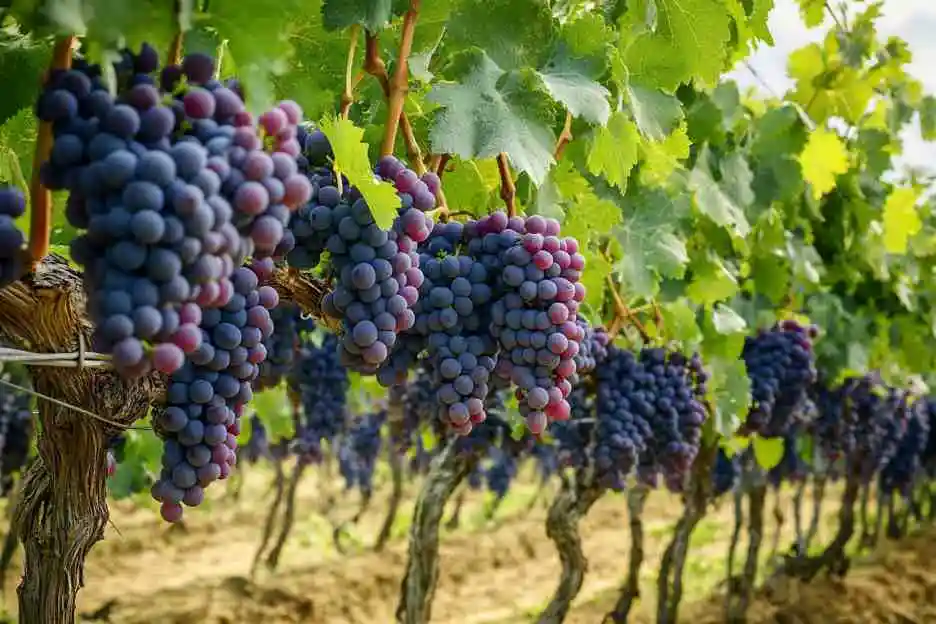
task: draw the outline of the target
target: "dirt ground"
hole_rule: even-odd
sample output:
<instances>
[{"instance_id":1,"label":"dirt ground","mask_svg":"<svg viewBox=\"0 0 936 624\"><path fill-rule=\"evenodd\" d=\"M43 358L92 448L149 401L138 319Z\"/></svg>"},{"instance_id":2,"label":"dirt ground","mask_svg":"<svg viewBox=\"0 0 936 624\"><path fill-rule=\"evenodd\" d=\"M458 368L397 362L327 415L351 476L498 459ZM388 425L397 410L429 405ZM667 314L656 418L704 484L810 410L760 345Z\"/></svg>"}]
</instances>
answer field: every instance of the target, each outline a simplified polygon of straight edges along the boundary
<instances>
[{"instance_id":1,"label":"dirt ground","mask_svg":"<svg viewBox=\"0 0 936 624\"><path fill-rule=\"evenodd\" d=\"M390 487L379 487L370 508L344 541L350 553L339 554L332 543L330 518L348 518L356 511L356 494L339 495L337 504L322 515L322 489L341 487L321 474L307 473L299 493L296 526L275 574L262 567L253 580L249 573L271 499L268 495L271 473L263 468L247 469L240 500L226 499L223 486L203 508L187 511L186 530L167 529L154 511L128 501L115 503L106 539L93 550L86 571L86 585L80 594L81 621L120 624L380 624L392 622L405 560L406 534L416 485L410 485L390 543L380 554L370 548L383 519ZM440 624L503 624L531 622L550 597L558 576L559 560L544 531L545 499L528 510L535 488L527 484L513 489L493 521L484 520L484 496L475 492L467 497L460 528L442 533L440 578L431 621ZM889 546L855 566L844 583L818 579L808 586L778 588L759 597L751 610L751 623L936 623L936 549L929 534L917 536ZM583 589L567 620L571 624L598 624L612 603L627 565L629 538L624 497L608 495L596 505L580 527L590 566ZM706 624L722 621L721 601L712 596L724 575L724 561L732 523L731 504L712 511L695 531L686 572L687 585L681 621ZM650 495L645 512L646 556L642 581L645 599L633 621L651 622L656 565L680 509L679 500L662 493ZM827 518L820 537L832 533L831 518Z\"/></svg>"}]
</instances>

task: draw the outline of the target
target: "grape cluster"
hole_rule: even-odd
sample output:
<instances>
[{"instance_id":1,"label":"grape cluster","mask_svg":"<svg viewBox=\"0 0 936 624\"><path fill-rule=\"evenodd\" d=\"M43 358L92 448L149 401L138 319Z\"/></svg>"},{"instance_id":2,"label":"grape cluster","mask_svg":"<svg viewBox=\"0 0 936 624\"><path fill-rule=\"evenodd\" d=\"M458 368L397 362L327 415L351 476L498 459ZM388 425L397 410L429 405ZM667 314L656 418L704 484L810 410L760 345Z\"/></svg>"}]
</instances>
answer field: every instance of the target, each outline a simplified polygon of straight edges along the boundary
<instances>
[{"instance_id":1,"label":"grape cluster","mask_svg":"<svg viewBox=\"0 0 936 624\"><path fill-rule=\"evenodd\" d=\"M853 377L845 380L844 385L846 410L845 414L852 432L850 436L854 441L854 447L847 450L847 457L850 467L850 473L857 473L866 484L894 457L908 424L910 413L905 394L884 384L878 373L870 373L861 377Z\"/></svg>"},{"instance_id":2,"label":"grape cluster","mask_svg":"<svg viewBox=\"0 0 936 624\"><path fill-rule=\"evenodd\" d=\"M415 315L411 309L418 297L418 289L424 280L415 246L428 237L432 224L424 211L435 207L435 197L426 184L394 157L385 157L377 165L377 176L393 182L401 202L399 214L388 233L378 227L365 200L355 188L323 186L313 190L317 204L314 218L327 221L331 230L326 246L330 254L330 270L338 279L338 286L323 300L323 310L330 316L342 321L344 332L339 349L341 360L345 366L363 373L375 373L395 346L398 333L414 327Z\"/></svg>"},{"instance_id":3,"label":"grape cluster","mask_svg":"<svg viewBox=\"0 0 936 624\"><path fill-rule=\"evenodd\" d=\"M550 432L555 441L557 459L560 466L578 469L586 467L589 462L589 454L595 429L595 406L596 402L594 394L589 392L583 386L576 386L570 394L568 398L571 410L570 420L553 423L550 428Z\"/></svg>"},{"instance_id":4,"label":"grape cluster","mask_svg":"<svg viewBox=\"0 0 936 624\"><path fill-rule=\"evenodd\" d=\"M244 461L250 464L256 463L262 458L272 458L270 446L269 436L264 424L257 414L252 414L250 421L250 437L246 445L237 448L238 461Z\"/></svg>"},{"instance_id":5,"label":"grape cluster","mask_svg":"<svg viewBox=\"0 0 936 624\"><path fill-rule=\"evenodd\" d=\"M609 335L603 327L592 328L584 319L578 318L575 322L582 328L583 336L579 350L574 359L576 366L576 376L573 381L573 387L578 385L578 376L593 371L597 365L605 360L608 354L608 349L611 339Z\"/></svg>"},{"instance_id":6,"label":"grape cluster","mask_svg":"<svg viewBox=\"0 0 936 624\"><path fill-rule=\"evenodd\" d=\"M284 301L270 312L274 329L270 337L263 342L267 352L267 358L260 364L260 373L256 381L256 388L260 390L277 386L285 378L289 377L293 371L302 336L314 331L315 327L314 321L308 317L304 317L296 304Z\"/></svg>"},{"instance_id":7,"label":"grape cluster","mask_svg":"<svg viewBox=\"0 0 936 624\"><path fill-rule=\"evenodd\" d=\"M303 340L298 353L293 382L299 394L303 417L302 425L294 444L294 450L300 457L312 462L319 461L322 455L321 446L323 441L332 442L344 428L347 419L346 404L349 382L347 370L338 360L338 339L331 333L323 336L313 336ZM320 343L315 342L320 337Z\"/></svg>"},{"instance_id":8,"label":"grape cluster","mask_svg":"<svg viewBox=\"0 0 936 624\"><path fill-rule=\"evenodd\" d=\"M223 286L221 279L233 269L232 255L238 251L241 242L229 220L215 206L226 202L211 189L207 149L195 142L173 142L177 119L172 109L161 104L162 97L149 75L158 68L158 61L145 46L141 54L130 59L133 75L126 88L114 99L100 78L100 67L81 64L78 69L53 72L38 102L39 120L52 123L54 140L49 161L42 165L41 176L47 188L69 190L66 212L70 224L86 231L71 242L72 258L83 266L90 313L96 325L95 339L99 349L113 353L114 368L128 376L144 375L152 366L167 374L180 368L184 360L183 351L189 352L198 346L191 341L198 329L179 321L180 306L195 297L208 306L224 303L231 290ZM156 344L151 351L143 345Z\"/></svg>"},{"instance_id":9,"label":"grape cluster","mask_svg":"<svg viewBox=\"0 0 936 624\"><path fill-rule=\"evenodd\" d=\"M354 422L343 437L338 453L339 469L345 480L347 489L358 488L366 497L372 493L373 485L373 477L377 459L382 445L381 429L386 419L386 410L366 415Z\"/></svg>"},{"instance_id":10,"label":"grape cluster","mask_svg":"<svg viewBox=\"0 0 936 624\"><path fill-rule=\"evenodd\" d=\"M23 247L25 239L23 234L14 221L25 213L26 201L22 191L13 187L2 187L0 191L0 289L19 279L23 271Z\"/></svg>"},{"instance_id":11,"label":"grape cluster","mask_svg":"<svg viewBox=\"0 0 936 624\"><path fill-rule=\"evenodd\" d=\"M661 472L669 489L679 490L698 451L705 412L701 399L706 391L707 376L697 355L687 358L683 354L658 348L643 348L637 356L632 352L611 347L606 360L596 371L597 385L595 467L600 480L615 491L623 488L627 476L639 461L638 476L645 484L653 485Z\"/></svg>"},{"instance_id":12,"label":"grape cluster","mask_svg":"<svg viewBox=\"0 0 936 624\"><path fill-rule=\"evenodd\" d=\"M163 472L152 490L153 497L162 503L161 513L167 521L176 522L182 518L182 504L195 507L203 501L205 487L214 480L227 478L236 460L236 437L240 432L240 416L244 406L252 397L252 383L259 373L259 364L267 355L262 341L273 333L270 311L278 305L277 291L268 286L259 286L259 277L251 268L241 267L232 274L233 295L223 307L202 310L191 304L183 312L192 314L189 321L199 327L201 334L199 347L189 355L184 366L171 375L167 393L167 407L157 416L157 432L164 437Z\"/></svg>"},{"instance_id":13,"label":"grape cluster","mask_svg":"<svg viewBox=\"0 0 936 624\"><path fill-rule=\"evenodd\" d=\"M14 477L25 465L30 453L30 445L34 429L34 423L29 395L24 393L16 393L5 387L0 387L0 495L6 496L12 488ZM9 377L9 373L3 372L4 377Z\"/></svg>"},{"instance_id":14,"label":"grape cluster","mask_svg":"<svg viewBox=\"0 0 936 624\"><path fill-rule=\"evenodd\" d=\"M810 387L817 378L811 341L818 333L815 327L804 327L795 321L790 320L778 324L769 331L761 331L755 336L746 338L742 354L750 378L753 403L741 433L755 433L769 437L783 436L793 424L799 407L807 399Z\"/></svg>"},{"instance_id":15,"label":"grape cluster","mask_svg":"<svg viewBox=\"0 0 936 624\"><path fill-rule=\"evenodd\" d=\"M833 465L855 448L853 419L846 403L847 389L846 385L831 386L821 376L813 386L812 399L816 407L817 415L810 425L813 438L817 446L817 450L825 461Z\"/></svg>"},{"instance_id":16,"label":"grape cluster","mask_svg":"<svg viewBox=\"0 0 936 624\"><path fill-rule=\"evenodd\" d=\"M717 452L717 456L712 468L712 473L713 497L717 498L734 489L739 483L741 476L741 466L742 454L738 453L730 456L720 447Z\"/></svg>"},{"instance_id":17,"label":"grape cluster","mask_svg":"<svg viewBox=\"0 0 936 624\"><path fill-rule=\"evenodd\" d=\"M503 213L495 213L478 221L471 230L475 237L468 246L487 268L498 270L498 298L491 307L491 334L497 339L501 352L494 373L516 385L520 409L531 431L540 435L550 420L567 420L570 413L568 398L576 371L576 358L585 335L583 326L577 323L578 308L585 295L584 286L578 281L585 263L575 239L559 239L560 226L557 221L536 216L510 219Z\"/></svg>"},{"instance_id":18,"label":"grape cluster","mask_svg":"<svg viewBox=\"0 0 936 624\"><path fill-rule=\"evenodd\" d=\"M494 447L491 452L492 462L484 472L488 490L492 492L495 496L496 500L500 500L505 497L510 486L518 471L518 462L516 456L500 448Z\"/></svg>"},{"instance_id":19,"label":"grape cluster","mask_svg":"<svg viewBox=\"0 0 936 624\"><path fill-rule=\"evenodd\" d=\"M882 491L887 492L897 491L903 496L908 496L923 463L923 457L929 441L932 423L926 402L922 401L915 401L909 408L909 418L895 452L883 467L880 474L880 487Z\"/></svg>"},{"instance_id":20,"label":"grape cluster","mask_svg":"<svg viewBox=\"0 0 936 624\"><path fill-rule=\"evenodd\" d=\"M775 487L779 487L784 481L799 482L806 478L809 472L809 465L802 455L800 444L806 427L800 423L788 428L787 434L783 436L783 453L779 463L768 471L767 476L768 482Z\"/></svg>"}]
</instances>

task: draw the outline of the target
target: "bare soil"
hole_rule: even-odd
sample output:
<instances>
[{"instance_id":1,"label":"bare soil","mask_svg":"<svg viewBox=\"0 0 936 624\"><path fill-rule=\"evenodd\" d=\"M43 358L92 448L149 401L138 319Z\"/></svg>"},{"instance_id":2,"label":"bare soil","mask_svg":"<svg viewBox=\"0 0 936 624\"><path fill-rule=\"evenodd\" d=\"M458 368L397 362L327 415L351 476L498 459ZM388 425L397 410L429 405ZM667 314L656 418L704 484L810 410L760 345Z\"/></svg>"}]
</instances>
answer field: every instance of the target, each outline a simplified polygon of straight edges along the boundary
<instances>
[{"instance_id":1,"label":"bare soil","mask_svg":"<svg viewBox=\"0 0 936 624\"><path fill-rule=\"evenodd\" d=\"M254 579L249 574L272 497L268 495L273 474L264 468L248 468L239 500L219 486L212 500L199 509L187 511L185 530L167 528L156 512L131 501L115 502L105 541L92 550L79 603L83 622L104 621L114 624L390 624L393 620L406 554L406 533L417 484L410 485L390 543L382 553L370 548L383 520L389 486L379 487L370 508L345 539L346 554L339 553L332 542L332 523L352 516L357 509L356 493L343 494L334 478L309 471L299 491L296 526L274 574L261 565ZM544 530L546 498L530 507L534 486L517 486L492 521L484 520L484 495L469 493L459 528L444 532L441 547L441 574L433 610L434 624L502 624L531 622L550 597L559 573L559 560ZM784 586L761 592L751 611L751 623L936 623L936 546L926 534L887 545L868 560L857 563L844 583L820 579L807 586ZM607 495L580 525L589 566L584 587L567 620L570 624L598 624L611 605L627 567L629 539L624 497ZM724 563L733 520L731 504L712 510L695 531L687 569L686 597L680 620L703 624L723 621L721 602L715 595L724 576ZM642 579L643 600L634 622L651 622L657 564L681 509L677 498L662 493L650 495L645 512L646 556ZM830 536L835 505L829 500L822 536ZM337 492L336 504L325 509L324 492ZM790 527L785 527L780 544L789 545ZM9 604L15 594L11 583L6 592ZM771 521L764 549L770 551Z\"/></svg>"}]
</instances>

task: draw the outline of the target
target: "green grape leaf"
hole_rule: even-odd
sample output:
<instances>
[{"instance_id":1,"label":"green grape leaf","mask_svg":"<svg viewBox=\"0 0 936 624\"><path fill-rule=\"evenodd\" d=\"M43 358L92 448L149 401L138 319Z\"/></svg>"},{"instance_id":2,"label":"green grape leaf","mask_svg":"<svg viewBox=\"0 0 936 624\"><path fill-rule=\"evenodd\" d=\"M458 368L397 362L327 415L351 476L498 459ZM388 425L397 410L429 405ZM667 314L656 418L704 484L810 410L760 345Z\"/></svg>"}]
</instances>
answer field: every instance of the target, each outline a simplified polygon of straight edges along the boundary
<instances>
[{"instance_id":1,"label":"green grape leaf","mask_svg":"<svg viewBox=\"0 0 936 624\"><path fill-rule=\"evenodd\" d=\"M332 117L322 121L319 126L328 139L334 154L334 167L348 178L349 182L358 189L367 202L375 222L380 229L388 229L396 217L401 202L392 184L378 181L374 176L368 155L368 145L363 142L364 131L356 126L349 120Z\"/></svg>"},{"instance_id":2,"label":"green grape leaf","mask_svg":"<svg viewBox=\"0 0 936 624\"><path fill-rule=\"evenodd\" d=\"M720 334L733 334L745 331L747 327L746 321L731 308L721 303L715 305L712 314L712 320L715 330Z\"/></svg>"},{"instance_id":3,"label":"green grape leaf","mask_svg":"<svg viewBox=\"0 0 936 624\"><path fill-rule=\"evenodd\" d=\"M644 189L635 197L628 197L624 210L623 225L614 229L614 233L624 252L614 269L621 275L627 292L633 296L652 296L657 290L659 277L679 278L683 275L684 269L689 260L685 241L677 227L680 220L688 214L689 205L683 197L671 198L661 189Z\"/></svg>"},{"instance_id":4,"label":"green grape leaf","mask_svg":"<svg viewBox=\"0 0 936 624\"><path fill-rule=\"evenodd\" d=\"M925 140L930 141L936 140L936 97L927 94L923 99L919 109L921 130L922 136Z\"/></svg>"},{"instance_id":5,"label":"green grape leaf","mask_svg":"<svg viewBox=\"0 0 936 624\"><path fill-rule=\"evenodd\" d=\"M497 165L494 160L461 160L457 158L452 158L453 170L445 173L445 195L450 212L466 212L478 217L488 214L493 203L501 201L495 192L499 189L500 181Z\"/></svg>"},{"instance_id":6,"label":"green grape leaf","mask_svg":"<svg viewBox=\"0 0 936 624\"><path fill-rule=\"evenodd\" d=\"M583 250L586 263L586 270L582 273L581 281L586 290L585 304L595 309L600 309L603 302L607 285L605 277L611 273L612 268L609 262L601 254L594 252L590 247Z\"/></svg>"},{"instance_id":7,"label":"green grape leaf","mask_svg":"<svg viewBox=\"0 0 936 624\"><path fill-rule=\"evenodd\" d=\"M697 80L714 85L722 71L727 52L727 45L730 38L730 16L721 0L637 0L628 4L628 9L621 21L624 60L633 78L643 84L673 92L681 83ZM650 10L655 12L655 28L648 28L646 18Z\"/></svg>"},{"instance_id":8,"label":"green grape leaf","mask_svg":"<svg viewBox=\"0 0 936 624\"><path fill-rule=\"evenodd\" d=\"M321 0L312 0L302 20L297 25L292 41L294 53L290 58L286 70L275 78L276 98L281 99L292 99L302 107L306 119L317 120L328 114L337 114L337 105L343 92L349 41L348 32L343 30L327 31L322 24L323 15L315 7ZM374 82L364 81L357 87L355 98L359 99L373 92L382 105L384 99L379 87ZM225 67L229 63L225 56Z\"/></svg>"},{"instance_id":9,"label":"green grape leaf","mask_svg":"<svg viewBox=\"0 0 936 624\"><path fill-rule=\"evenodd\" d=\"M721 300L729 299L738 293L739 286L736 278L720 260L714 257L706 259L693 264L692 269L693 278L686 291L691 300L702 305L711 305Z\"/></svg>"},{"instance_id":10,"label":"green grape leaf","mask_svg":"<svg viewBox=\"0 0 936 624\"><path fill-rule=\"evenodd\" d=\"M591 124L604 125L608 120L611 110L608 101L609 91L596 81L604 75L608 66L608 52L611 32L599 15L585 14L564 24L551 56L544 66L539 69L539 75L553 99L564 105L572 115L583 119Z\"/></svg>"},{"instance_id":11,"label":"green grape leaf","mask_svg":"<svg viewBox=\"0 0 936 624\"><path fill-rule=\"evenodd\" d=\"M721 177L721 186L725 194L740 208L747 214L756 218L760 213L752 215L753 210L764 211L768 206L755 207L755 195L752 187L754 176L746 159L741 153L733 152L720 161L719 166Z\"/></svg>"},{"instance_id":12,"label":"green grape leaf","mask_svg":"<svg viewBox=\"0 0 936 624\"><path fill-rule=\"evenodd\" d=\"M664 304L660 308L667 337L680 342L688 349L702 341L702 332L698 325L693 307L684 297Z\"/></svg>"},{"instance_id":13,"label":"green grape leaf","mask_svg":"<svg viewBox=\"0 0 936 624\"><path fill-rule=\"evenodd\" d=\"M811 133L799 159L804 179L810 184L813 198L817 200L821 198L835 187L836 177L846 172L849 167L849 158L844 144L837 134L823 128L819 128Z\"/></svg>"},{"instance_id":14,"label":"green grape leaf","mask_svg":"<svg viewBox=\"0 0 936 624\"><path fill-rule=\"evenodd\" d=\"M220 40L227 40L227 52L233 59L238 71L238 76L244 87L248 108L255 112L269 107L275 98L272 77L285 73L289 66L288 61L293 49L291 45L290 36L299 25L295 17L302 14L307 8L301 0L282 0L273 4L263 3L258 0L239 0L211 3L211 23Z\"/></svg>"},{"instance_id":15,"label":"green grape leaf","mask_svg":"<svg viewBox=\"0 0 936 624\"><path fill-rule=\"evenodd\" d=\"M292 405L284 382L278 386L255 393L250 406L265 426L270 440L274 441L290 437L296 434L293 430Z\"/></svg>"},{"instance_id":16,"label":"green grape leaf","mask_svg":"<svg viewBox=\"0 0 936 624\"><path fill-rule=\"evenodd\" d=\"M732 436L742 422L747 413L750 402L750 380L743 360L739 359L705 358L705 367L711 374L708 386L708 398L715 410L715 429L724 439Z\"/></svg>"},{"instance_id":17,"label":"green grape leaf","mask_svg":"<svg viewBox=\"0 0 936 624\"><path fill-rule=\"evenodd\" d=\"M626 190L629 176L638 159L639 138L636 125L623 113L619 112L612 115L606 126L596 130L590 142L585 165L590 173L604 176L608 182L622 191Z\"/></svg>"},{"instance_id":18,"label":"green grape leaf","mask_svg":"<svg viewBox=\"0 0 936 624\"><path fill-rule=\"evenodd\" d=\"M473 47L480 48L495 65L506 70L541 67L548 58L558 34L557 25L547 4L538 0L458 0L446 27L445 42L455 50L461 50Z\"/></svg>"},{"instance_id":19,"label":"green grape leaf","mask_svg":"<svg viewBox=\"0 0 936 624\"><path fill-rule=\"evenodd\" d=\"M771 438L765 438L757 436L753 438L753 449L756 462L763 470L770 470L776 467L781 462L784 452L784 439L779 437Z\"/></svg>"},{"instance_id":20,"label":"green grape leaf","mask_svg":"<svg viewBox=\"0 0 936 624\"><path fill-rule=\"evenodd\" d=\"M824 19L825 0L797 0L799 7L801 16L805 24L809 28L813 28L821 25Z\"/></svg>"},{"instance_id":21,"label":"green grape leaf","mask_svg":"<svg viewBox=\"0 0 936 624\"><path fill-rule=\"evenodd\" d=\"M37 96L37 79L47 67L52 52L48 41L41 39L37 40L22 34L13 26L6 26L0 32L0 73L3 77L6 85L4 96L0 101L0 124L4 124L25 108L31 113Z\"/></svg>"},{"instance_id":22,"label":"green grape leaf","mask_svg":"<svg viewBox=\"0 0 936 624\"><path fill-rule=\"evenodd\" d=\"M906 254L909 240L922 229L922 221L916 209L918 194L913 188L894 188L888 197L884 205L883 214L883 240L886 251L892 254Z\"/></svg>"},{"instance_id":23,"label":"green grape leaf","mask_svg":"<svg viewBox=\"0 0 936 624\"><path fill-rule=\"evenodd\" d=\"M361 25L369 32L376 33L388 25L392 17L392 0L323 0L321 8L324 27L328 30L340 30L355 24Z\"/></svg>"},{"instance_id":24,"label":"green grape leaf","mask_svg":"<svg viewBox=\"0 0 936 624\"><path fill-rule=\"evenodd\" d=\"M639 177L641 183L651 186L663 186L675 172L680 169L681 161L689 157L690 151L690 145L685 126L681 126L662 141L642 140L640 152L643 162L640 168Z\"/></svg>"},{"instance_id":25,"label":"green grape leaf","mask_svg":"<svg viewBox=\"0 0 936 624\"><path fill-rule=\"evenodd\" d=\"M751 146L751 155L760 158L767 158L778 155L797 155L802 151L808 138L806 129L798 112L792 105L784 105L776 108L771 108L754 122L755 136Z\"/></svg>"},{"instance_id":26,"label":"green grape leaf","mask_svg":"<svg viewBox=\"0 0 936 624\"><path fill-rule=\"evenodd\" d=\"M161 467L162 441L151 431L129 430L124 433L123 461L117 464L114 474L107 479L107 486L110 493L118 500L129 498L142 491L148 491L151 484L150 475L159 473Z\"/></svg>"},{"instance_id":27,"label":"green grape leaf","mask_svg":"<svg viewBox=\"0 0 936 624\"><path fill-rule=\"evenodd\" d=\"M430 140L433 152L454 154L464 159L493 157L502 152L506 153L515 168L528 174L535 184L542 184L553 161L554 136L550 127L551 113L548 94L544 93L542 83L536 74L527 70L505 72L482 51L475 49L459 54L453 62L457 83L442 83L434 86L427 99L440 107L435 114L430 132Z\"/></svg>"},{"instance_id":28,"label":"green grape leaf","mask_svg":"<svg viewBox=\"0 0 936 624\"><path fill-rule=\"evenodd\" d=\"M710 172L706 148L701 154L689 175L688 186L694 193L698 208L718 225L724 227L730 227L741 236L746 236L750 231L750 226L745 215L743 207L738 205L721 187L713 178ZM728 181L736 186L743 181L736 179Z\"/></svg>"},{"instance_id":29,"label":"green grape leaf","mask_svg":"<svg viewBox=\"0 0 936 624\"><path fill-rule=\"evenodd\" d=\"M554 100L564 105L573 116L581 118L592 124L603 125L607 122L611 111L608 101L609 93L607 89L581 72L573 59L560 59L543 71L538 73L546 89Z\"/></svg>"},{"instance_id":30,"label":"green grape leaf","mask_svg":"<svg viewBox=\"0 0 936 624\"><path fill-rule=\"evenodd\" d=\"M646 88L634 83L629 83L626 90L629 105L637 126L643 136L655 141L662 141L676 129L684 116L682 106L676 97L651 88Z\"/></svg>"}]
</instances>

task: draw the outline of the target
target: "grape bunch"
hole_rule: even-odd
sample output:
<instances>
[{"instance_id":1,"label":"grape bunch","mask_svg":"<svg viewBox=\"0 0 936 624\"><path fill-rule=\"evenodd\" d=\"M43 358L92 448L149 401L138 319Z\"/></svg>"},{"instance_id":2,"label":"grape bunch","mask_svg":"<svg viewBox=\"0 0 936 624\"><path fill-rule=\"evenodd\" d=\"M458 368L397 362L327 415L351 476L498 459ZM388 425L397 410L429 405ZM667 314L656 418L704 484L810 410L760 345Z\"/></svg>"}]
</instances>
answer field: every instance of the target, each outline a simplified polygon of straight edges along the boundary
<instances>
[{"instance_id":1,"label":"grape bunch","mask_svg":"<svg viewBox=\"0 0 936 624\"><path fill-rule=\"evenodd\" d=\"M706 413L701 400L706 391L707 376L697 355L688 358L680 353L657 348L644 348L637 354L610 346L606 362L596 370L597 388L596 411L598 423L595 433L595 464L599 481L616 490L623 488L626 478L636 465L641 481L652 486L661 472L669 489L680 490L701 443L701 429Z\"/></svg>"},{"instance_id":2,"label":"grape bunch","mask_svg":"<svg viewBox=\"0 0 936 624\"><path fill-rule=\"evenodd\" d=\"M596 397L582 386L578 386L573 389L568 398L571 410L570 420L553 423L550 427L550 432L555 442L557 458L560 466L578 469L585 468L589 463L589 455L595 430L595 411Z\"/></svg>"},{"instance_id":3,"label":"grape bunch","mask_svg":"<svg viewBox=\"0 0 936 624\"><path fill-rule=\"evenodd\" d=\"M717 455L712 470L713 497L717 498L734 489L738 486L741 476L741 471L742 453L736 453L730 457L722 448L718 448Z\"/></svg>"},{"instance_id":4,"label":"grape bunch","mask_svg":"<svg viewBox=\"0 0 936 624\"><path fill-rule=\"evenodd\" d=\"M850 378L844 381L845 404L845 416L851 430L849 437L854 440L854 447L848 450L846 457L848 461L850 474L857 474L865 484L892 460L907 427L910 413L904 393L887 386L876 372L862 376Z\"/></svg>"},{"instance_id":5,"label":"grape bunch","mask_svg":"<svg viewBox=\"0 0 936 624\"><path fill-rule=\"evenodd\" d=\"M492 492L495 496L496 501L502 500L506 495L510 486L517 474L518 470L518 462L516 456L501 448L495 447L491 451L492 462L484 472L488 490Z\"/></svg>"},{"instance_id":6,"label":"grape bunch","mask_svg":"<svg viewBox=\"0 0 936 624\"><path fill-rule=\"evenodd\" d=\"M746 338L742 354L751 382L751 390L753 403L742 429L745 434L755 433L768 437L783 436L794 423L799 408L807 398L810 387L817 378L811 341L818 333L816 327L804 327L795 321L789 320L778 324L769 331L761 331L755 336Z\"/></svg>"},{"instance_id":7,"label":"grape bunch","mask_svg":"<svg viewBox=\"0 0 936 624\"><path fill-rule=\"evenodd\" d=\"M294 442L294 451L301 457L310 462L319 461L322 456L321 445L323 441L332 442L345 427L347 416L346 405L349 382L347 370L338 360L338 339L332 334L325 334L319 345L310 337L303 341L297 355L293 383L299 394L302 410L303 422Z\"/></svg>"},{"instance_id":8,"label":"grape bunch","mask_svg":"<svg viewBox=\"0 0 936 624\"><path fill-rule=\"evenodd\" d=\"M386 419L387 412L383 410L375 413L368 414L354 422L343 437L338 453L339 465L339 470L345 479L346 489L358 488L365 497L369 497L373 489L373 477L377 459L382 445L381 429Z\"/></svg>"},{"instance_id":9,"label":"grape bunch","mask_svg":"<svg viewBox=\"0 0 936 624\"><path fill-rule=\"evenodd\" d=\"M570 413L568 398L576 371L576 360L585 331L577 321L578 308L585 295L584 286L578 281L585 263L575 239L559 239L560 228L557 221L536 216L510 219L503 213L495 213L478 221L470 230L476 236L468 248L479 254L483 265L498 272L498 297L491 307L491 334L497 339L501 352L494 373L516 386L520 409L531 431L540 435L550 420L566 420Z\"/></svg>"},{"instance_id":10,"label":"grape bunch","mask_svg":"<svg viewBox=\"0 0 936 624\"><path fill-rule=\"evenodd\" d=\"M253 414L250 419L250 437L247 443L236 450L239 460L245 461L249 464L255 464L262 458L272 459L272 455L270 445L269 435L264 424L257 414Z\"/></svg>"},{"instance_id":11,"label":"grape bunch","mask_svg":"<svg viewBox=\"0 0 936 624\"><path fill-rule=\"evenodd\" d=\"M810 466L802 455L801 443L806 426L802 424L797 424L789 428L783 439L783 453L779 463L767 472L767 481L776 488L779 488L784 481L794 482L800 482L808 476Z\"/></svg>"},{"instance_id":12,"label":"grape bunch","mask_svg":"<svg viewBox=\"0 0 936 624\"><path fill-rule=\"evenodd\" d=\"M260 390L278 386L283 379L293 374L296 358L303 336L315 330L314 321L308 317L304 317L296 304L284 301L270 312L273 323L273 333L264 342L268 357L260 364L260 373L256 381L256 388Z\"/></svg>"},{"instance_id":13,"label":"grape bunch","mask_svg":"<svg viewBox=\"0 0 936 624\"><path fill-rule=\"evenodd\" d=\"M31 442L35 427L29 394L13 392L6 386L0 388L0 496L7 496L12 488L15 475L25 466L30 453ZM8 379L11 375L4 370L3 376ZM17 382L26 380L17 378Z\"/></svg>"},{"instance_id":14,"label":"grape bunch","mask_svg":"<svg viewBox=\"0 0 936 624\"><path fill-rule=\"evenodd\" d=\"M0 191L0 289L19 279L23 271L23 247L25 239L23 234L14 221L25 213L26 201L22 192L14 187L2 187Z\"/></svg>"},{"instance_id":15,"label":"grape bunch","mask_svg":"<svg viewBox=\"0 0 936 624\"><path fill-rule=\"evenodd\" d=\"M931 433L932 421L925 401L917 401L908 407L909 411L907 423L896 450L880 471L880 487L882 492L890 492L895 491L905 497L910 495L912 487L923 465L923 459Z\"/></svg>"},{"instance_id":16,"label":"grape bunch","mask_svg":"<svg viewBox=\"0 0 936 624\"><path fill-rule=\"evenodd\" d=\"M83 267L90 313L96 325L95 340L100 350L113 353L114 367L125 376L140 376L153 367L168 374L181 368L185 354L198 346L192 340L197 328L180 321L180 306L194 298L204 305L222 305L231 294L225 277L233 270L232 256L240 248L240 238L222 209L225 203L211 183L207 149L194 141L174 141L173 132L178 121L149 76L159 65L146 47L141 54L132 58L133 78L115 99L105 87L98 66L82 64L71 70L53 72L38 102L38 118L53 125L53 144L49 161L42 165L41 176L47 188L69 190L66 212L70 224L86 231L71 242L72 258Z\"/></svg>"},{"instance_id":17,"label":"grape bunch","mask_svg":"<svg viewBox=\"0 0 936 624\"><path fill-rule=\"evenodd\" d=\"M252 384L259 373L259 364L267 357L263 341L272 334L273 326L270 311L278 305L277 292L269 286L260 286L257 274L250 268L240 267L232 275L233 294L223 307L202 310L192 303L182 310L188 321L198 326L201 333L199 347L190 354L182 367L170 376L167 394L167 407L159 413L155 423L157 431L164 439L163 468L159 481L152 488L152 496L162 503L161 514L168 522L178 522L182 516L182 505L197 506L203 501L205 487L215 480L227 478L236 461L236 437L240 432L240 418L244 405L252 399Z\"/></svg>"},{"instance_id":18,"label":"grape bunch","mask_svg":"<svg viewBox=\"0 0 936 624\"><path fill-rule=\"evenodd\" d=\"M415 245L427 238L433 225L424 211L435 207L435 199L425 183L395 158L386 156L378 163L377 176L393 182L401 202L398 216L389 231L382 230L375 223L369 207L357 189L344 186L341 191L335 186L313 186L315 206L311 217L328 223L331 230L325 247L330 254L329 272L338 279L338 286L323 300L323 309L327 315L342 321L344 330L339 349L341 360L350 369L369 374L375 373L394 347L398 333L412 327L416 319L411 307L415 303L423 278ZM317 250L313 249L307 255L314 257Z\"/></svg>"},{"instance_id":19,"label":"grape bunch","mask_svg":"<svg viewBox=\"0 0 936 624\"><path fill-rule=\"evenodd\" d=\"M811 433L821 457L830 464L834 465L855 448L854 423L846 401L848 388L844 385L831 386L821 375L813 387L811 398L816 407L817 416L810 424Z\"/></svg>"}]
</instances>

